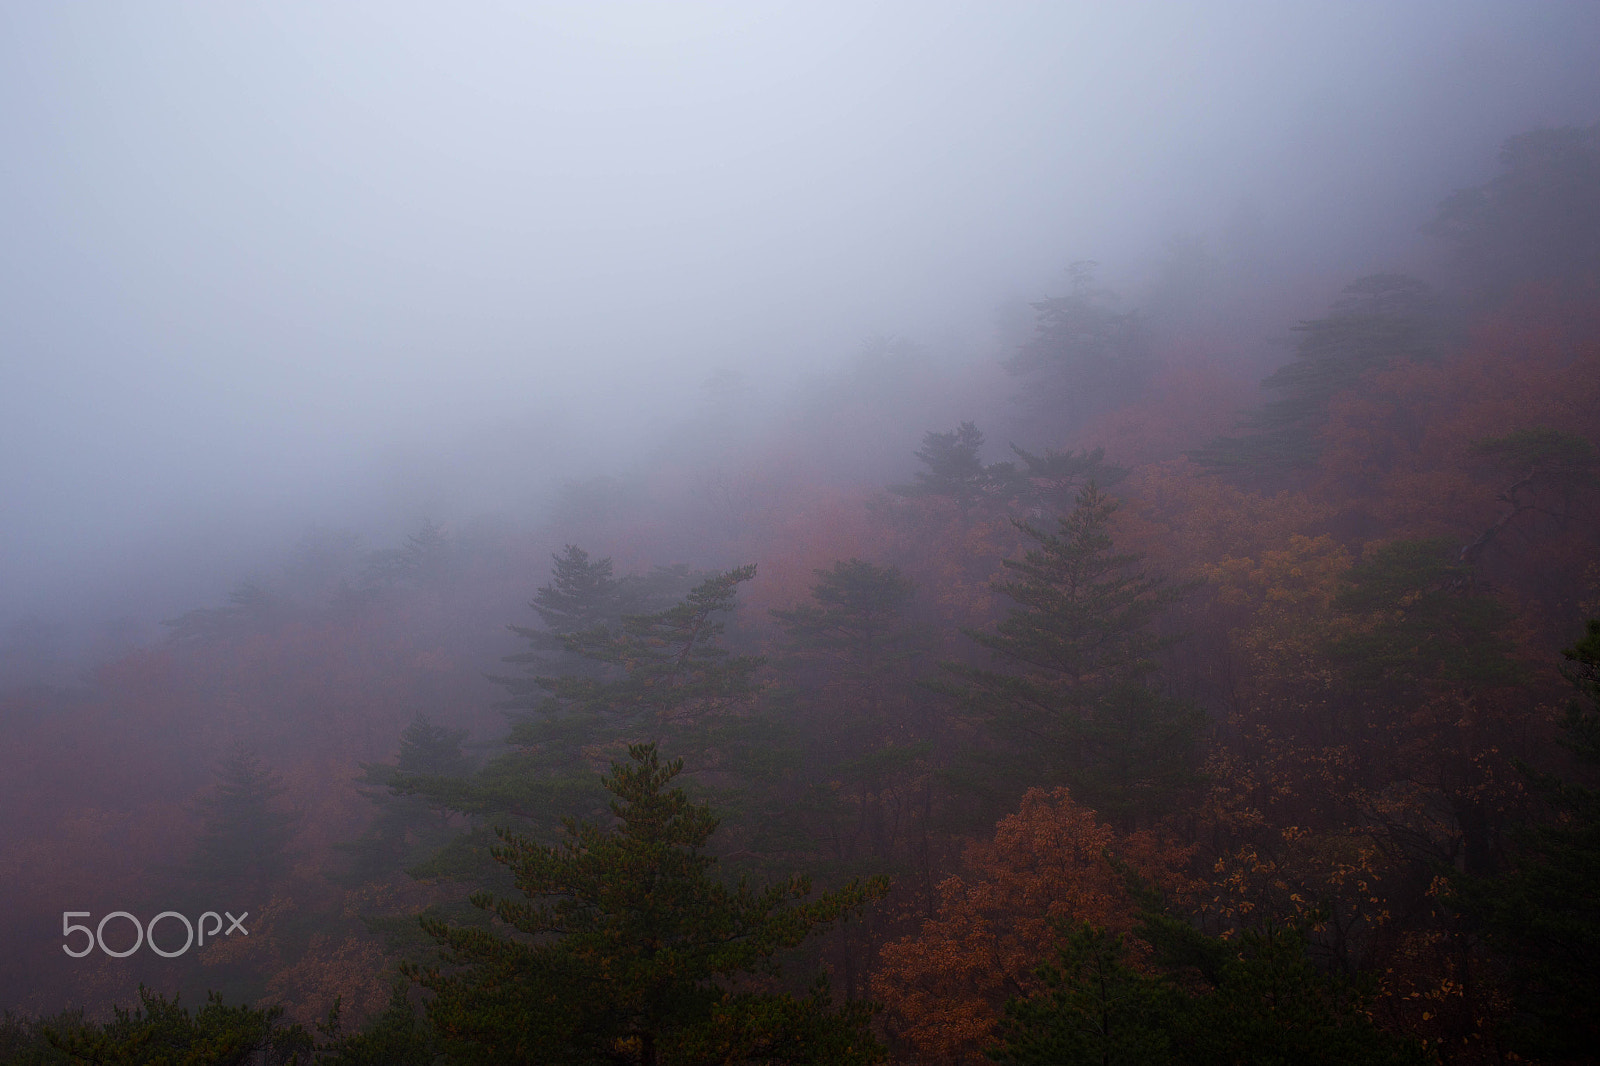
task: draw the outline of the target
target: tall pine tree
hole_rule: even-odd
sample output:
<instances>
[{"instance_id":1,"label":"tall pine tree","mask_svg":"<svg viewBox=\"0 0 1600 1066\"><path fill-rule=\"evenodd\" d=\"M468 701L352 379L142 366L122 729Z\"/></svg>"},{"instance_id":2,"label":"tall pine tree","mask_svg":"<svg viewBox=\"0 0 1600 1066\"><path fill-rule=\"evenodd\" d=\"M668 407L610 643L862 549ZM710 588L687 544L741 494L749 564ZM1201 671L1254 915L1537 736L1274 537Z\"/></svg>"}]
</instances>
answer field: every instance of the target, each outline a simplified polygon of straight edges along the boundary
<instances>
[{"instance_id":1,"label":"tall pine tree","mask_svg":"<svg viewBox=\"0 0 1600 1066\"><path fill-rule=\"evenodd\" d=\"M1401 360L1426 361L1438 356L1433 294L1425 283L1405 275L1384 273L1361 278L1347 286L1326 317L1302 322L1293 329L1302 336L1295 349L1295 357L1260 383L1278 395L1241 418L1242 435L1219 437L1189 456L1212 471L1242 479L1273 484L1315 465L1321 453L1321 435L1333 396L1355 384L1366 372L1383 369Z\"/></svg>"},{"instance_id":2,"label":"tall pine tree","mask_svg":"<svg viewBox=\"0 0 1600 1066\"><path fill-rule=\"evenodd\" d=\"M1092 482L1078 494L1076 506L1053 534L1025 521L1015 526L1036 544L1020 559L1003 563L1012 577L994 587L1017 605L992 631L967 631L1004 669L948 666L956 681L943 688L960 696L987 721L1001 747L996 765L983 773L991 781L1010 777L1010 792L1031 785L1067 784L1083 802L1126 826L1155 815L1192 776L1199 712L1161 692L1153 683L1156 652L1167 642L1151 630L1158 614L1182 592L1137 569L1141 556L1116 552L1108 529L1118 503Z\"/></svg>"},{"instance_id":3,"label":"tall pine tree","mask_svg":"<svg viewBox=\"0 0 1600 1066\"><path fill-rule=\"evenodd\" d=\"M693 804L681 788L668 788L682 768L681 759L662 764L653 744L629 746L630 764L615 764L604 783L613 796L610 828L567 819L567 841L552 848L503 831L493 857L510 870L525 900L478 894L472 902L499 918L499 925L486 929L425 920L425 928L447 949L448 969L409 967L408 972L434 993L427 1010L451 1060L465 1063L636 1064L643 1066L712 1062L867 1063L882 1060L882 1050L865 1027L870 1009L856 1003L835 1011L820 984L806 997L755 989L746 978L777 972L777 955L886 892L885 881L856 882L812 899L804 876L755 891L742 880L731 886L711 876L717 860L702 851L718 825L708 806Z\"/></svg>"},{"instance_id":4,"label":"tall pine tree","mask_svg":"<svg viewBox=\"0 0 1600 1066\"><path fill-rule=\"evenodd\" d=\"M204 820L192 860L193 877L202 886L239 891L248 890L258 898L266 886L282 878L288 871L288 849L301 815L277 802L287 790L279 776L264 766L254 751L241 742L235 746L218 767L216 785L197 804Z\"/></svg>"}]
</instances>

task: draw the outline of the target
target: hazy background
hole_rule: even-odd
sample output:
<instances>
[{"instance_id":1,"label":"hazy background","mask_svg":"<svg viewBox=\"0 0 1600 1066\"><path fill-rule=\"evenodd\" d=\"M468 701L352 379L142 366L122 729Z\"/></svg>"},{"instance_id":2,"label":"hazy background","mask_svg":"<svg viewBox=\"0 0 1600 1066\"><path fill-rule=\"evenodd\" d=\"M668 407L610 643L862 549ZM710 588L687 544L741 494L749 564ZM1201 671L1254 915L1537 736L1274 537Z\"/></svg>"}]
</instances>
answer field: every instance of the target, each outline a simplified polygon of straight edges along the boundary
<instances>
[{"instance_id":1,"label":"hazy background","mask_svg":"<svg viewBox=\"0 0 1600 1066\"><path fill-rule=\"evenodd\" d=\"M993 363L997 308L1062 290L1068 262L1095 257L1111 282L1143 276L1174 232L1192 232L1263 279L1315 248L1331 285L1410 256L1417 224L1452 187L1485 181L1504 137L1541 125L1590 124L1600 117L1600 7L1592 3L1451 3L964 4L0 4L0 633L31 615L72 630L118 614L156 619L216 598L259 558L318 522L392 540L423 517L536 516L562 479L636 467L706 404L712 372L749 409L776 411L877 333L912 337L938 365Z\"/></svg>"}]
</instances>

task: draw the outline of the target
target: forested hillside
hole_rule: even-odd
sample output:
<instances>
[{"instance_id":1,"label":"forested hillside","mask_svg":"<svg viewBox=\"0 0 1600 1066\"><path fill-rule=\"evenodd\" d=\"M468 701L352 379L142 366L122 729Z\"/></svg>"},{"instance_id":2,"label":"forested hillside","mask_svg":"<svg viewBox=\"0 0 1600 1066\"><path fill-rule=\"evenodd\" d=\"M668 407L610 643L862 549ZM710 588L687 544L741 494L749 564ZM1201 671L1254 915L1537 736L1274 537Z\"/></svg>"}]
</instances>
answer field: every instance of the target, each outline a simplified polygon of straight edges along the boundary
<instances>
[{"instance_id":1,"label":"forested hillside","mask_svg":"<svg viewBox=\"0 0 1600 1066\"><path fill-rule=\"evenodd\" d=\"M1587 1063L1600 1039L1600 149L1597 127L1537 129L1507 140L1495 175L1416 220L1418 274L1383 270L1320 287L1311 312L1200 243L1176 242L1156 283L1116 294L1087 261L1063 276L996 361L952 370L904 339L880 338L779 422L739 428L738 382L715 382L681 433L615 477L576 481L537 528L459 516L382 547L324 527L221 601L169 619L163 637L103 663L77 685L31 685L0 692L0 873L9 890L0 925L0 1061L388 1063ZM175 951L191 921L204 941Z\"/></svg>"}]
</instances>

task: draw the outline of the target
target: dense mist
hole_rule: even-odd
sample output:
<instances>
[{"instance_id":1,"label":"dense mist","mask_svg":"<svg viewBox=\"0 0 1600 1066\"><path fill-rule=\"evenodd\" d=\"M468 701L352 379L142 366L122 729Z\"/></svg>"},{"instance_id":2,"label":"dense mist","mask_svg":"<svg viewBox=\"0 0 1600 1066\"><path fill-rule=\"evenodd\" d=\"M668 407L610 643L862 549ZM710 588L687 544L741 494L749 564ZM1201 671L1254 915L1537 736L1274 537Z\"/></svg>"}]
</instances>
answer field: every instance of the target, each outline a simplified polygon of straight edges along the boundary
<instances>
[{"instance_id":1,"label":"dense mist","mask_svg":"<svg viewBox=\"0 0 1600 1066\"><path fill-rule=\"evenodd\" d=\"M1600 767L1600 10L1590 3L484 4L0 5L0 932L0 1062L139 1061L227 1045L270 1062L1184 1062L1423 1062L1590 1061L1596 835ZM250 927L168 955L179 924L244 910ZM1091 970L1122 998L1090 1041Z\"/></svg>"},{"instance_id":2,"label":"dense mist","mask_svg":"<svg viewBox=\"0 0 1600 1066\"><path fill-rule=\"evenodd\" d=\"M1454 187L1482 180L1502 138L1528 127L1593 121L1600 26L1586 5L1394 5L880 5L366 6L7 8L0 42L1 274L0 609L6 627L32 615L85 640L101 616L153 619L216 596L313 523L392 541L419 521L542 515L563 481L648 466L666 437L695 417L710 375L724 369L745 383L755 427L793 406L814 376L840 372L872 335L908 337L943 369L994 363L1010 338L996 331L997 310L1062 290L1069 262L1093 258L1116 288L1152 277L1174 235L1193 234L1256 288L1306 279L1295 313L1312 311L1344 275L1408 261L1417 222Z\"/></svg>"}]
</instances>

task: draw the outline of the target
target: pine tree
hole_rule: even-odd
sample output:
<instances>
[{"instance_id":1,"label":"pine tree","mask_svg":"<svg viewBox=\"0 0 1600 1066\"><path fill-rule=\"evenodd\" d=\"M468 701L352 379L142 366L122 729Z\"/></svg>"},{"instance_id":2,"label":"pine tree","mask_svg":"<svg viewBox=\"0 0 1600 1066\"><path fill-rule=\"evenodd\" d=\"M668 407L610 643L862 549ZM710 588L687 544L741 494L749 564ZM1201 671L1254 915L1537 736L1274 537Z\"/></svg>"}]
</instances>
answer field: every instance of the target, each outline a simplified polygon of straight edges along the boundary
<instances>
[{"instance_id":1,"label":"pine tree","mask_svg":"<svg viewBox=\"0 0 1600 1066\"><path fill-rule=\"evenodd\" d=\"M881 567L856 559L836 562L830 570L814 570L813 603L771 612L797 646L822 654L855 679L875 677L891 657L902 653L905 641L904 616L913 592L913 584L894 567Z\"/></svg>"},{"instance_id":2,"label":"pine tree","mask_svg":"<svg viewBox=\"0 0 1600 1066\"><path fill-rule=\"evenodd\" d=\"M1045 986L1038 995L1009 1001L999 1033L1002 1042L987 1055L1005 1066L1160 1066L1174 1062L1171 1027L1180 1007L1176 988L1128 966L1124 938L1084 922L1061 941L1054 962L1042 964L1035 972Z\"/></svg>"},{"instance_id":3,"label":"pine tree","mask_svg":"<svg viewBox=\"0 0 1600 1066\"><path fill-rule=\"evenodd\" d=\"M1017 487L1026 501L1048 513L1062 513L1070 509L1079 491L1091 480L1103 488L1116 484L1127 475L1127 469L1105 462L1103 449L1060 452L1050 448L1042 455L1035 455L1013 445L1012 450L1024 464L1016 476Z\"/></svg>"},{"instance_id":4,"label":"pine tree","mask_svg":"<svg viewBox=\"0 0 1600 1066\"><path fill-rule=\"evenodd\" d=\"M1534 792L1546 802L1553 817L1522 832L1512 868L1497 879L1452 874L1455 905L1479 923L1493 949L1511 965L1516 1010L1505 1026L1510 1043L1521 1053L1557 1061L1578 1061L1600 1044L1600 1028L1593 1006L1600 998L1600 828L1600 640L1600 619L1589 619L1584 638L1563 653L1571 665L1567 674L1576 691L1563 722L1565 742L1583 779L1567 779L1521 766Z\"/></svg>"},{"instance_id":5,"label":"pine tree","mask_svg":"<svg viewBox=\"0 0 1600 1066\"><path fill-rule=\"evenodd\" d=\"M337 1000L326 1021L316 1027L331 1039L318 1049L317 1062L322 1066L432 1066L439 1061L438 1039L427 1020L410 1001L408 993L412 983L401 978L396 983L387 1006L360 1031L345 1035L340 1034L340 1004Z\"/></svg>"},{"instance_id":6,"label":"pine tree","mask_svg":"<svg viewBox=\"0 0 1600 1066\"><path fill-rule=\"evenodd\" d=\"M1591 126L1536 129L1507 139L1498 155L1504 171L1482 186L1455 192L1440 205L1437 216L1422 230L1454 245L1470 279L1490 296L1500 296L1529 281L1591 282L1600 270L1600 122Z\"/></svg>"},{"instance_id":7,"label":"pine tree","mask_svg":"<svg viewBox=\"0 0 1600 1066\"><path fill-rule=\"evenodd\" d=\"M547 696L532 716L521 719L513 729L513 743L537 742L540 722L578 717L592 720L609 735L638 727L657 734L663 726L686 724L754 695L753 674L762 661L757 656L733 655L719 643L727 625L720 617L734 610L739 585L755 577L756 567L748 564L705 579L675 606L649 614L625 616L617 629L605 626L573 634L566 639L566 648L590 660L616 668L622 675L614 680L575 675L538 679Z\"/></svg>"},{"instance_id":8,"label":"pine tree","mask_svg":"<svg viewBox=\"0 0 1600 1066\"><path fill-rule=\"evenodd\" d=\"M1023 383L1023 399L1054 422L1081 420L1098 404L1130 400L1145 379L1149 363L1149 350L1143 323L1137 312L1117 310L1117 297L1095 285L1095 261L1078 261L1069 266L1070 288L1067 295L1047 298L1032 305L1036 313L1036 332L1003 366ZM1062 427L1058 424L1047 428L1058 436Z\"/></svg>"},{"instance_id":9,"label":"pine tree","mask_svg":"<svg viewBox=\"0 0 1600 1066\"><path fill-rule=\"evenodd\" d=\"M788 635L778 672L793 686L777 694L793 726L799 758L788 787L763 790L773 807L761 817L768 839L778 835L773 826L795 827L797 846L836 864L894 873L903 885L930 897L933 891L929 826L932 801L932 750L926 704L912 680L922 642L909 617L914 585L896 569L853 559L814 572L811 602L771 612ZM878 915L867 917L865 935L835 939L831 957L846 996L853 998L865 981L875 949Z\"/></svg>"},{"instance_id":10,"label":"pine tree","mask_svg":"<svg viewBox=\"0 0 1600 1066\"><path fill-rule=\"evenodd\" d=\"M1318 970L1307 957L1304 933L1294 928L1248 932L1231 939L1210 937L1167 915L1147 914L1141 933L1154 944L1162 974L1130 967L1125 940L1085 924L1069 934L1058 949L1056 962L1038 969L1045 986L1041 994L1008 1003L999 1045L988 1056L1009 1066L1230 1066L1240 1062L1314 1066L1420 1066L1434 1060L1421 1043L1379 1031L1366 1012L1368 998L1361 984Z\"/></svg>"},{"instance_id":11,"label":"pine tree","mask_svg":"<svg viewBox=\"0 0 1600 1066\"><path fill-rule=\"evenodd\" d=\"M239 742L218 767L216 785L198 804L205 821L191 862L196 879L204 885L258 891L287 874L288 848L301 815L276 803L287 790L279 776L263 766L254 752Z\"/></svg>"},{"instance_id":12,"label":"pine tree","mask_svg":"<svg viewBox=\"0 0 1600 1066\"><path fill-rule=\"evenodd\" d=\"M675 606L646 614L624 616L618 627L604 625L565 636L565 647L597 669L534 678L540 696L530 709L515 713L507 740L516 750L491 761L466 779L397 772L393 785L403 793L424 796L439 806L471 815L508 816L553 829L562 815L594 809L604 802L596 792L592 767L598 753L617 749L631 740L671 738L689 752L704 753L715 749L723 760L737 739L729 734L730 720L757 695L755 675L763 661L759 656L731 654L722 644L726 615L736 607L738 586L755 576L755 566L743 566L705 579ZM475 864L464 854L429 873L462 873Z\"/></svg>"},{"instance_id":13,"label":"pine tree","mask_svg":"<svg viewBox=\"0 0 1600 1066\"><path fill-rule=\"evenodd\" d=\"M528 643L526 650L501 660L524 667L522 676L494 676L490 679L508 689L508 699L500 705L511 710L536 710L548 696L552 678L569 675L600 679L607 675L606 664L577 646L579 636L605 629L609 635L620 631L629 615L644 615L668 609L693 587L695 574L685 567L658 567L646 575L614 576L610 558L593 560L585 550L569 543L562 553L553 556L552 583L539 587L529 605L539 616L543 628L511 624L507 627Z\"/></svg>"},{"instance_id":14,"label":"pine tree","mask_svg":"<svg viewBox=\"0 0 1600 1066\"><path fill-rule=\"evenodd\" d=\"M423 588L440 585L449 578L455 561L455 548L444 528L427 518L416 532L409 535L401 548L371 552L360 582L368 588L391 585L401 582Z\"/></svg>"},{"instance_id":15,"label":"pine tree","mask_svg":"<svg viewBox=\"0 0 1600 1066\"><path fill-rule=\"evenodd\" d=\"M504 707L532 709L547 695L537 678L568 672L582 672L582 658L567 653L566 639L582 632L617 623L621 616L622 591L609 558L591 561L588 552L569 543L561 554L553 555L552 583L538 588L529 606L538 614L544 628L513 625L506 627L528 642L528 649L502 660L525 667L525 677L498 676L490 678L507 689L509 697Z\"/></svg>"},{"instance_id":16,"label":"pine tree","mask_svg":"<svg viewBox=\"0 0 1600 1066\"><path fill-rule=\"evenodd\" d=\"M267 591L254 582L242 582L227 594L228 605L220 608L198 608L187 612L175 619L164 620L161 624L169 629L169 638L174 644L191 646L236 638L261 629L269 622L278 606Z\"/></svg>"},{"instance_id":17,"label":"pine tree","mask_svg":"<svg viewBox=\"0 0 1600 1066\"><path fill-rule=\"evenodd\" d=\"M1010 463L985 465L979 456L985 437L972 421L963 422L953 431L941 433L931 431L925 434L921 447L914 454L926 468L915 473L915 483L894 490L905 496L937 496L952 499L966 508L981 498L1002 493L1009 487L1014 471Z\"/></svg>"},{"instance_id":18,"label":"pine tree","mask_svg":"<svg viewBox=\"0 0 1600 1066\"><path fill-rule=\"evenodd\" d=\"M133 1009L113 1007L113 1018L102 1024L76 1022L59 1028L46 1024L41 1031L50 1050L36 1046L6 1061L28 1063L115 1063L121 1066L166 1066L175 1062L195 1066L291 1066L312 1061L313 1038L299 1024L280 1025L284 1007L228 1006L216 992L192 1014L175 999L170 1001L140 985L140 1006Z\"/></svg>"},{"instance_id":19,"label":"pine tree","mask_svg":"<svg viewBox=\"0 0 1600 1066\"><path fill-rule=\"evenodd\" d=\"M1279 397L1260 406L1240 420L1241 436L1219 437L1190 455L1193 460L1215 472L1272 483L1314 466L1321 453L1320 433L1327 420L1330 401L1336 394L1354 385L1365 372L1386 368L1402 360L1427 361L1437 357L1432 291L1422 282L1400 274L1379 274L1361 278L1347 286L1326 317L1303 322L1293 329L1304 335L1296 347L1295 358L1262 381L1262 387L1277 392Z\"/></svg>"},{"instance_id":20,"label":"pine tree","mask_svg":"<svg viewBox=\"0 0 1600 1066\"><path fill-rule=\"evenodd\" d=\"M419 714L401 735L396 763L362 764L361 792L379 808L359 840L336 846L355 858L351 878L360 883L383 877L430 854L445 843L449 835L449 804L396 789L402 774L410 781L435 780L455 781L472 771L473 762L460 748L469 731L447 729Z\"/></svg>"},{"instance_id":21,"label":"pine tree","mask_svg":"<svg viewBox=\"0 0 1600 1066\"><path fill-rule=\"evenodd\" d=\"M1076 507L1052 534L1024 521L1014 524L1037 545L1021 558L1003 563L1014 578L994 586L1018 606L991 631L968 631L968 635L1009 668L1003 671L949 665L957 681L943 689L960 696L985 717L1004 746L1002 762L1022 785L1067 784L1085 802L1125 825L1160 810L1176 789L1191 781L1194 743L1201 718L1196 710L1161 693L1151 683L1156 653L1168 642L1150 630L1158 614L1182 594L1159 578L1136 570L1140 555L1115 552L1108 526L1118 504L1092 482L1078 495Z\"/></svg>"},{"instance_id":22,"label":"pine tree","mask_svg":"<svg viewBox=\"0 0 1600 1066\"><path fill-rule=\"evenodd\" d=\"M1505 635L1506 613L1495 599L1474 587L1472 569L1458 561L1457 548L1447 539L1396 541L1373 549L1347 576L1347 584L1334 603L1353 617L1354 629L1328 647L1345 695L1329 728L1329 742L1348 745L1358 753L1357 767L1376 791L1401 781L1427 788L1448 813L1459 839L1443 845L1458 851L1468 873L1488 874L1499 846L1499 822L1505 808L1495 779L1513 776L1504 753L1515 750L1526 724L1522 701L1506 693L1521 677ZM1405 827L1399 842L1421 860L1436 861L1439 854L1418 854L1416 833Z\"/></svg>"},{"instance_id":23,"label":"pine tree","mask_svg":"<svg viewBox=\"0 0 1600 1066\"><path fill-rule=\"evenodd\" d=\"M408 967L407 972L435 994L427 1010L453 1061L508 1063L636 1063L645 1065L723 1061L866 1063L881 1060L882 1052L866 1029L868 1009L858 1004L832 1011L824 989L804 998L752 989L745 976L777 973L776 956L885 893L882 881L856 882L808 901L810 883L800 876L758 891L741 881L731 887L710 876L717 860L703 851L719 822L707 806L693 804L681 788L667 788L682 769L681 759L662 764L653 743L629 746L631 765L615 764L605 782L616 824L606 828L568 818L565 843L551 848L502 830L494 858L509 869L526 900L477 895L472 901L510 927L468 928L425 919L424 926L446 949L449 969Z\"/></svg>"}]
</instances>

